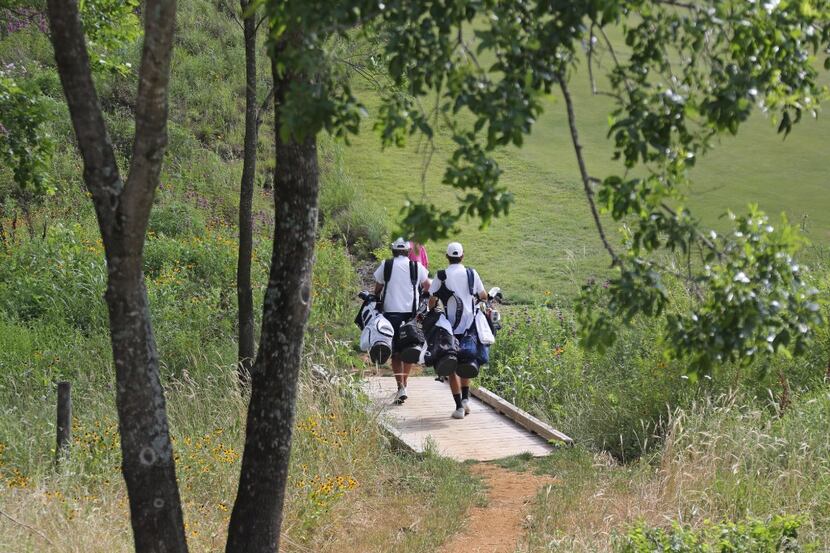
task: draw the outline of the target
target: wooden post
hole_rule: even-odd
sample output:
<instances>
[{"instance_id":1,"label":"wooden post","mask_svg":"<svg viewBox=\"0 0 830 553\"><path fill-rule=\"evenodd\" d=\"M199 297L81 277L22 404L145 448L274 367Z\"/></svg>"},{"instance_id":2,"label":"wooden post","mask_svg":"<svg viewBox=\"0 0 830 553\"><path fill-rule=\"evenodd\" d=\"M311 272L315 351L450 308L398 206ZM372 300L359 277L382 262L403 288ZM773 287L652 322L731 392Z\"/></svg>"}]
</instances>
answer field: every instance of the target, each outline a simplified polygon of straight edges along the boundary
<instances>
[{"instance_id":1,"label":"wooden post","mask_svg":"<svg viewBox=\"0 0 830 553\"><path fill-rule=\"evenodd\" d=\"M58 382L57 407L57 442L55 456L55 463L58 464L63 456L67 454L71 442L72 420L71 386L70 382L64 381Z\"/></svg>"}]
</instances>

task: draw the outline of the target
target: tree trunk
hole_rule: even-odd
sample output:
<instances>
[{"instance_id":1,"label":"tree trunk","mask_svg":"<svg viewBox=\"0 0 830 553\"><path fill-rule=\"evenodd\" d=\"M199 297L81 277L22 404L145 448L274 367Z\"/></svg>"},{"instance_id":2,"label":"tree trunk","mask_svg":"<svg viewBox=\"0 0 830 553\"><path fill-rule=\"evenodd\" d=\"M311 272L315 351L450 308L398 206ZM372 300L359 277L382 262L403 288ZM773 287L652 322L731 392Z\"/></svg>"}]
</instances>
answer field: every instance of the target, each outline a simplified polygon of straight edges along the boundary
<instances>
[{"instance_id":1,"label":"tree trunk","mask_svg":"<svg viewBox=\"0 0 830 553\"><path fill-rule=\"evenodd\" d=\"M136 552L187 552L179 491L176 480L172 446L169 435L164 394L159 375L159 361L151 322L140 254L122 258L108 255L108 283L106 298L108 304L117 387L116 393L122 454L122 470L127 486Z\"/></svg>"},{"instance_id":2,"label":"tree trunk","mask_svg":"<svg viewBox=\"0 0 830 553\"><path fill-rule=\"evenodd\" d=\"M29 199L26 197L22 197L20 201L21 208L23 212L25 221L31 242L35 240L35 232L34 223L31 212L30 207Z\"/></svg>"},{"instance_id":3,"label":"tree trunk","mask_svg":"<svg viewBox=\"0 0 830 553\"><path fill-rule=\"evenodd\" d=\"M0 244L2 244L4 251L9 251L9 246L5 231L4 220L6 214L5 203L5 199L0 195Z\"/></svg>"},{"instance_id":4,"label":"tree trunk","mask_svg":"<svg viewBox=\"0 0 830 553\"><path fill-rule=\"evenodd\" d=\"M144 238L167 140L167 95L175 18L175 0L147 0L144 11L145 29L136 108L136 128L129 175L126 183L121 179L93 83L76 0L48 0L48 11L57 65L84 164L84 180L92 196L107 260L108 284L105 298L108 306L113 356L116 372L116 398L122 454L122 470L127 488L136 552L141 553L187 553L187 548L166 412L164 395L159 376L159 363L151 323L142 267Z\"/></svg>"},{"instance_id":5,"label":"tree trunk","mask_svg":"<svg viewBox=\"0 0 830 553\"><path fill-rule=\"evenodd\" d=\"M295 404L304 333L310 305L310 289L316 230L319 178L315 136L298 141L290 137L284 142L280 136L280 107L287 88L295 77L290 74L280 76L272 58L272 69L275 87L275 118L276 160L274 196L276 220L269 281L265 296L260 347L251 375L252 392L248 413L245 444L238 491L228 530L227 553L275 553L278 549L295 411Z\"/></svg>"},{"instance_id":6,"label":"tree trunk","mask_svg":"<svg viewBox=\"0 0 830 553\"><path fill-rule=\"evenodd\" d=\"M258 127L256 55L256 13L247 13L251 0L240 0L244 21L244 34L246 69L246 100L243 168L240 189L239 226L239 247L237 269L237 293L239 322L238 339L238 368L240 383L247 383L252 366L255 353L253 300L251 281L251 264L253 235L252 206L256 165L258 134Z\"/></svg>"}]
</instances>

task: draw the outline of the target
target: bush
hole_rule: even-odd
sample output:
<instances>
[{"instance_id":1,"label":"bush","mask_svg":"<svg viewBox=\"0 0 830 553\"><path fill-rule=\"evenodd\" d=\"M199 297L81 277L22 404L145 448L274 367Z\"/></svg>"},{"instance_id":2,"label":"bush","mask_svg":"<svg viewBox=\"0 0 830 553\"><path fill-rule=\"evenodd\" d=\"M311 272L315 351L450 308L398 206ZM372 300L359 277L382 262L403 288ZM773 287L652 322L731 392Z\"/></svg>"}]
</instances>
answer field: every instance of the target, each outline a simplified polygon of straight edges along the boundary
<instances>
[{"instance_id":1,"label":"bush","mask_svg":"<svg viewBox=\"0 0 830 553\"><path fill-rule=\"evenodd\" d=\"M619 553L660 553L664 552L681 553L713 553L720 552L743 553L768 553L814 551L815 547L807 546L803 547L798 538L798 530L802 524L801 518L790 516L776 516L768 521L753 520L737 523L727 522L709 525L701 530L695 530L676 525L669 530L648 527L642 524L629 531L616 549Z\"/></svg>"},{"instance_id":2,"label":"bush","mask_svg":"<svg viewBox=\"0 0 830 553\"><path fill-rule=\"evenodd\" d=\"M152 208L149 221L148 230L156 234L170 237L195 236L204 236L206 224L203 214L185 204L169 199L168 201L160 202Z\"/></svg>"},{"instance_id":3,"label":"bush","mask_svg":"<svg viewBox=\"0 0 830 553\"><path fill-rule=\"evenodd\" d=\"M762 357L749 364L724 364L705 376L687 375L683 360L667 360L661 340L665 330L660 319L637 318L620 330L618 340L602 354L582 348L576 337L575 324L570 310L548 304L531 307L505 308L504 327L491 351L491 364L482 374L479 382L507 399L545 419L590 448L607 451L620 461L631 461L649 451L663 439L669 414L677 408L687 408L696 400L715 397L730 390L740 390L747 399L769 410L787 402L787 394L804 393L821 385L830 355L830 332L825 328L818 329L814 344L801 358L793 359L783 355ZM671 289L678 301L693 302L692 298L684 289ZM828 290L827 281L817 279L818 288ZM825 319L830 315L825 305Z\"/></svg>"},{"instance_id":4,"label":"bush","mask_svg":"<svg viewBox=\"0 0 830 553\"><path fill-rule=\"evenodd\" d=\"M368 259L372 251L382 246L386 243L389 232L387 217L383 209L367 197L345 170L340 151L337 145L326 145L326 152L330 158L324 165L320 201L322 236L341 241L357 256L362 259Z\"/></svg>"},{"instance_id":5,"label":"bush","mask_svg":"<svg viewBox=\"0 0 830 553\"><path fill-rule=\"evenodd\" d=\"M614 346L602 355L584 351L575 339L575 328L571 314L566 309L537 306L504 310L505 326L492 349L490 366L482 372L480 383L512 402L551 422L562 431L591 448L606 450L620 460L633 460L655 445L654 437L662 434L668 407L684 403L697 393L698 387L685 379L680 365L666 363L655 343L656 323L646 321L623 331Z\"/></svg>"},{"instance_id":6,"label":"bush","mask_svg":"<svg viewBox=\"0 0 830 553\"><path fill-rule=\"evenodd\" d=\"M40 320L52 323L64 323L86 332L90 332L106 328L108 318L102 298L106 287L106 270L101 242L78 224L67 226L58 224L49 228L46 240L37 239L23 242L9 252L0 254L0 311L8 317L22 321Z\"/></svg>"},{"instance_id":7,"label":"bush","mask_svg":"<svg viewBox=\"0 0 830 553\"><path fill-rule=\"evenodd\" d=\"M313 301L309 324L313 328L321 328L337 323L346 323L352 314L351 309L354 304L354 299L357 288L356 275L350 259L343 247L325 239L317 242L312 279L312 295Z\"/></svg>"}]
</instances>

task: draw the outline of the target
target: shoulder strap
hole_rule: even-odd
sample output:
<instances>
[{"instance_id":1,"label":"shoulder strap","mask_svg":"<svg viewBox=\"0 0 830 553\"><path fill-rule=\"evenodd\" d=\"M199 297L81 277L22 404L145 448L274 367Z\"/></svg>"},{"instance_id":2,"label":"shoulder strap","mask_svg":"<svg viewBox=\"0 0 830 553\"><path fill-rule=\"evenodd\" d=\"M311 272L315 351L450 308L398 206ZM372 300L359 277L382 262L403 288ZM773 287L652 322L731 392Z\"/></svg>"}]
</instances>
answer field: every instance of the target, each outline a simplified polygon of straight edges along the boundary
<instances>
[{"instance_id":1,"label":"shoulder strap","mask_svg":"<svg viewBox=\"0 0 830 553\"><path fill-rule=\"evenodd\" d=\"M389 288L389 282L391 278L393 266L393 259L386 259L384 262L383 274L384 278L384 284L379 304L379 310L383 313L385 306L385 300L388 288Z\"/></svg>"},{"instance_id":2,"label":"shoulder strap","mask_svg":"<svg viewBox=\"0 0 830 553\"><path fill-rule=\"evenodd\" d=\"M474 291L474 269L467 267L466 272L469 292L472 298L471 301L471 310L475 316L477 309L476 305L478 300Z\"/></svg>"},{"instance_id":3,"label":"shoulder strap","mask_svg":"<svg viewBox=\"0 0 830 553\"><path fill-rule=\"evenodd\" d=\"M418 283L418 269L416 261L409 260L409 267L410 279L412 286L413 290L413 294L412 311L413 316L417 313L418 299L417 285Z\"/></svg>"},{"instance_id":4,"label":"shoulder strap","mask_svg":"<svg viewBox=\"0 0 830 553\"><path fill-rule=\"evenodd\" d=\"M453 326L453 334L458 327L460 326L463 309L462 304L459 297L454 292L450 290L446 284L447 275L445 270L438 270L436 276L442 284L435 294L443 304L446 310L448 307L448 300L454 297L456 298L456 306L455 323Z\"/></svg>"}]
</instances>

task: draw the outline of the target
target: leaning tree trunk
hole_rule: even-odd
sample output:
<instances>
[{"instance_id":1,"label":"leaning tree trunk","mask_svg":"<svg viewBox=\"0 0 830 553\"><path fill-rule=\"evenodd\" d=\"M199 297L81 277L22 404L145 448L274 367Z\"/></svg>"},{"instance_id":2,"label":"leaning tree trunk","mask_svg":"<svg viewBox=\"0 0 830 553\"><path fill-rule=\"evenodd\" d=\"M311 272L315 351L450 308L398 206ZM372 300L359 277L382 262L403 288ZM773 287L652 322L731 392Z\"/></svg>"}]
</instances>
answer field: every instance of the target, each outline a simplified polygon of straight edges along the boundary
<instances>
[{"instance_id":1,"label":"leaning tree trunk","mask_svg":"<svg viewBox=\"0 0 830 553\"><path fill-rule=\"evenodd\" d=\"M135 135L129 175L126 183L121 179L91 76L88 54L76 0L48 0L48 11L57 66L84 164L84 179L93 200L107 260L108 284L105 298L108 306L113 356L116 372L116 398L122 454L122 470L127 488L136 552L141 553L187 553L187 548L164 397L159 375L159 363L151 323L142 267L144 238L167 140L167 98L176 6L173 0L147 0L144 11L145 30L136 107Z\"/></svg>"},{"instance_id":2,"label":"leaning tree trunk","mask_svg":"<svg viewBox=\"0 0 830 553\"><path fill-rule=\"evenodd\" d=\"M256 17L254 12L248 13L251 0L240 0L244 21L244 42L246 66L245 127L243 167L240 190L239 225L239 247L237 269L237 293L239 322L238 337L238 369L240 382L247 382L253 363L255 352L253 298L251 282L251 266L253 234L252 209L256 163L258 136L257 83L256 62Z\"/></svg>"},{"instance_id":3,"label":"leaning tree trunk","mask_svg":"<svg viewBox=\"0 0 830 553\"><path fill-rule=\"evenodd\" d=\"M252 390L247 419L246 438L237 497L228 529L227 553L275 553L278 549L295 411L295 404L304 333L310 305L312 269L316 231L319 178L315 136L309 136L300 141L290 138L283 142L280 136L280 106L293 79L301 78L290 74L280 75L272 58L275 93L275 115L276 161L274 195L276 220L269 281L264 300L262 329L258 354L251 373Z\"/></svg>"}]
</instances>

